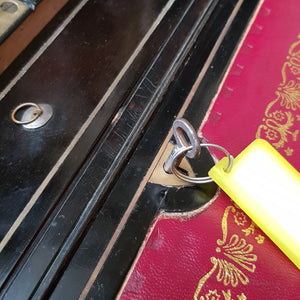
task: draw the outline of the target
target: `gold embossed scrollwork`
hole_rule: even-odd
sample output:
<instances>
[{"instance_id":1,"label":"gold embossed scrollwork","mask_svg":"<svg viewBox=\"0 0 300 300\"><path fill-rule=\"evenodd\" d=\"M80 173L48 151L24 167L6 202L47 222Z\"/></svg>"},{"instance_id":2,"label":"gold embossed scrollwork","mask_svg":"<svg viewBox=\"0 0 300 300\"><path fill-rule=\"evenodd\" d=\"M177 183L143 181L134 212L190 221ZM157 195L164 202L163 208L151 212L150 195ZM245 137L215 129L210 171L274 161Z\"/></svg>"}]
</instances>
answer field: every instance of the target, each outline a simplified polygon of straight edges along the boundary
<instances>
[{"instance_id":1,"label":"gold embossed scrollwork","mask_svg":"<svg viewBox=\"0 0 300 300\"><path fill-rule=\"evenodd\" d=\"M222 230L223 238L217 240L217 245L216 250L218 257L213 256L210 260L213 265L210 271L201 278L194 294L194 300L216 299L220 299L222 294L224 299L231 299L231 290L224 291L223 289L221 294L216 290L210 290L207 294L199 296L204 285L211 276L215 274L217 282L223 283L225 287L230 286L234 288L238 286L239 283L246 286L249 282L249 277L244 273L247 271L253 273L255 270L255 262L257 261L257 257L253 252L253 246L247 242L244 238L241 238L236 234L231 235L228 239L228 219L229 213L232 213L235 219L245 224L244 219L234 206L228 206L224 212L222 220ZM238 299L246 299L246 297L243 293L238 295Z\"/></svg>"},{"instance_id":2,"label":"gold embossed scrollwork","mask_svg":"<svg viewBox=\"0 0 300 300\"><path fill-rule=\"evenodd\" d=\"M282 77L282 81L278 86L275 92L276 98L270 102L267 106L264 114L263 123L259 126L256 134L256 138L263 138L269 141L276 149L283 148L290 141L296 142L299 133L299 129L295 128L300 120L299 112L300 106L300 35L298 35L298 40L292 44L288 52L287 60L283 65L281 72ZM284 150L288 156L293 155L293 149L289 147Z\"/></svg>"}]
</instances>

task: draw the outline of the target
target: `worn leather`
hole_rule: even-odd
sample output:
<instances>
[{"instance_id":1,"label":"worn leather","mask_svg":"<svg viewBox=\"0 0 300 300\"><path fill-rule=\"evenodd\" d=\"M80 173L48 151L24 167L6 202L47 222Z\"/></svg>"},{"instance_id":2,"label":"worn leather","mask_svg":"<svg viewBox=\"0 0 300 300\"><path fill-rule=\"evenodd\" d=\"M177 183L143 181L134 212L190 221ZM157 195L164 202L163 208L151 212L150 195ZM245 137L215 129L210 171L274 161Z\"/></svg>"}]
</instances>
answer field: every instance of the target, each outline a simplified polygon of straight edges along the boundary
<instances>
[{"instance_id":1,"label":"worn leather","mask_svg":"<svg viewBox=\"0 0 300 300\"><path fill-rule=\"evenodd\" d=\"M300 271L260 229L221 191L210 207L205 211L193 218L183 218L161 215L152 229L120 295L120 299L284 299L300 299ZM265 0L261 6L232 64L221 89L204 123L198 131L210 142L222 145L235 156L256 138L263 138L273 145L299 172L300 162L299 156L300 144L299 131L300 127L300 51L299 20L300 1L296 0L283 1ZM221 157L223 153L215 152L217 158ZM286 205L282 198L282 206Z\"/></svg>"}]
</instances>

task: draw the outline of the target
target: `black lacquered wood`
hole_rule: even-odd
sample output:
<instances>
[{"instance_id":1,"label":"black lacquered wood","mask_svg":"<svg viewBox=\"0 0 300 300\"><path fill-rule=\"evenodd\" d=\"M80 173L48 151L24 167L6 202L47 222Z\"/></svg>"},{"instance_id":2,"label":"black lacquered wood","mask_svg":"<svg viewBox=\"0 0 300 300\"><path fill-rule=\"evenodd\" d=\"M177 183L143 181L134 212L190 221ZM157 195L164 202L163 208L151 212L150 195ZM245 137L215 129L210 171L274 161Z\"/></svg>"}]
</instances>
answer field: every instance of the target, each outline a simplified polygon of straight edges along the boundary
<instances>
[{"instance_id":1,"label":"black lacquered wood","mask_svg":"<svg viewBox=\"0 0 300 300\"><path fill-rule=\"evenodd\" d=\"M215 93L230 61L231 56L243 31L243 29L250 17L257 3L247 1L244 4L234 20L218 50L210 66L214 65L214 68L208 68L205 76L186 111L185 117L191 116L190 120L196 128L199 126L211 99ZM110 290L109 286L114 277L113 276L125 277L117 272L120 270L124 271L130 267L127 249L138 251L140 243L136 241L141 233L144 237L146 233L146 229L142 226L143 222L139 222L142 218L139 208L141 204L139 201L136 206L137 210L133 209L127 224L125 226L116 244L117 246L113 247L97 278L89 288L88 298L96 297L98 294L103 295L101 299L112 298L116 295L116 290ZM154 127L148 129L141 143L132 158L132 162L123 173L118 185L116 185L113 191L110 195L110 199L117 199L118 195L122 195L126 188L121 189L128 175L133 171L135 160L140 161L145 160L148 147L154 147L146 144L150 137L153 138L155 124L163 131L163 126L160 120L163 117L158 113L157 118L151 125ZM193 71L197 64L192 58L197 55L197 51L200 51L201 40L200 36L190 57L191 66L182 72L174 83L173 89L165 96L173 99L184 94L184 85L188 73L192 77L196 75ZM203 201L203 197L199 197L199 190L193 188L189 191L185 189L186 210L189 202L193 203L194 199ZM151 199L151 195L157 188L147 184L139 199L145 203ZM72 268L76 263L81 255L87 251L80 247L75 255L67 270L71 273ZM168 201L167 197L174 196L171 190L170 194L163 186L160 190L160 196L166 193L161 204L161 209ZM96 229L97 225L101 218L100 215L92 226L90 231L87 235L82 245L87 245L88 239ZM212 19L220 21L220 16L212 15ZM148 213L155 213L155 210L151 210L150 204L148 207ZM207 167L203 160L201 165L209 168L210 161ZM164 105L161 108L162 111L168 111ZM228 10L232 2L227 4ZM215 187L211 186L210 190L213 191ZM177 206L173 211L179 211ZM128 197L129 190L125 194ZM203 111L198 108L204 107ZM190 209L196 208L192 205ZM130 256L133 260L135 256ZM108 272L111 276L107 276Z\"/></svg>"},{"instance_id":2,"label":"black lacquered wood","mask_svg":"<svg viewBox=\"0 0 300 300\"><path fill-rule=\"evenodd\" d=\"M134 205L128 210L130 204L141 182L166 136L176 116L213 48L228 18L235 7L236 1L225 1L175 1L172 6L121 81L112 92L102 111L97 114L64 164L42 194L37 204L30 212L18 232L13 237L4 252L13 263L9 266L1 292L4 298L29 298L76 299L81 294L127 210L127 218L96 276L96 280L87 287L87 298L110 299L115 297L153 219L160 209L172 211L186 211L195 209L207 201L217 188L214 184L205 191L205 197L194 197L200 190L193 187L187 191L187 202L174 198L174 193L167 187L148 183L140 193ZM235 19L212 62L214 69L209 68L185 114L195 127L198 127L227 67L234 49L255 6L256 1L246 1ZM85 106L80 101L74 104L77 110ZM42 220L44 224L33 224L32 220ZM207 160L206 169L212 165L212 160ZM69 39L72 31L67 31L66 35ZM27 240L21 235L28 232ZM117 117L110 123L115 113ZM85 114L85 107L80 113Z\"/></svg>"},{"instance_id":3,"label":"black lacquered wood","mask_svg":"<svg viewBox=\"0 0 300 300\"><path fill-rule=\"evenodd\" d=\"M60 196L86 157L98 137L110 121L146 67L164 42L165 35L172 30L170 26L158 35L152 49L144 52L119 84L113 91L109 102L101 109L93 125L86 129L83 139L77 142L67 158L62 157L72 141L100 101L116 77L156 19L164 6L164 1L152 2L151 6L136 0L134 7L128 7L125 1L108 2L92 1L84 6L77 16L54 41L43 54L0 103L0 111L1 143L0 147L1 159L0 179L2 187L0 191L1 205L1 238L3 238L30 201L49 173L56 165L55 176L45 184L46 188L30 210L30 215L24 219L0 255L1 271L0 277L3 282L50 212L59 200ZM46 126L35 130L26 130L12 122L9 115L15 106L28 101L51 104L55 114ZM137 17L132 21L132 12ZM177 22L175 17L173 28ZM62 166L58 161L63 161Z\"/></svg>"},{"instance_id":4,"label":"black lacquered wood","mask_svg":"<svg viewBox=\"0 0 300 300\"><path fill-rule=\"evenodd\" d=\"M116 212L112 203L119 203L118 209L122 209L124 202L133 197L135 190L133 187L140 182L138 178L142 178L145 172L143 166L147 166L148 157L152 157L154 151L155 153L154 139L160 144L159 133L167 132L168 129L164 127L163 123L172 122L172 118L177 101L180 101L180 96L186 95L187 91L183 87L184 78L192 78L197 75L192 73L195 62L190 55L190 61L191 65L178 77L177 86L170 90L169 99L169 104L172 103L172 107L167 106L167 102L164 102L155 120L143 138L144 143L136 149L133 160L122 174L121 177L109 197L75 255L61 280L57 286L53 294L54 299L58 299L64 295L63 286L70 284L78 266L82 266L81 262L83 258L89 256L89 263L96 266L97 260L93 262L93 258L100 258L102 253L101 246L97 240L97 235L105 236L112 223L111 215L115 216ZM114 288L110 289L111 282L117 277L124 278L124 271L129 267L132 260L128 260L128 253L125 249L137 250L140 243L136 241L139 235L144 236L146 232L145 226L137 221L141 219L145 221L146 217L141 218L142 210L138 208L142 205L139 201L149 201L152 189L151 185L147 185L141 197L137 202L137 210L133 210L131 216L118 241L118 245L113 248L95 282L90 287L88 298L101 294L103 299L113 297L117 291ZM216 91L218 84L227 65L230 57L229 53L235 48L232 42L232 37L228 33L226 43L231 39L231 50L228 49L227 55L222 57L222 62L219 69L215 74L215 84L211 84L210 92ZM211 98L194 98L193 103L195 102L198 107L208 105ZM156 213L150 204L146 211L147 215ZM201 37L200 37L194 48L200 50L196 45L201 46ZM160 191L160 195L166 194L166 189L162 187ZM137 161L142 169L137 168ZM168 113L170 113L170 119L168 122ZM133 230L133 225L128 224L135 224L135 230ZM168 199L164 197L164 204ZM106 228L105 232L100 228ZM123 270L121 275L118 271ZM192 53L196 56L196 51ZM126 185L130 181L130 186ZM219 54L224 50L222 49ZM113 275L109 276L108 273Z\"/></svg>"},{"instance_id":5,"label":"black lacquered wood","mask_svg":"<svg viewBox=\"0 0 300 300\"><path fill-rule=\"evenodd\" d=\"M57 267L61 268L61 263L64 258L65 251L71 251L80 236L80 230L90 218L90 214L96 209L95 205L101 203L98 199L99 195L103 198L103 194L114 175L118 170L118 161L114 162L115 151L122 150L121 157L125 158L128 151L124 146L131 147L128 141L124 144L127 135L130 131L134 132L135 137L141 130L142 126L136 124L139 117L142 125L145 121L145 117L154 109L155 102L160 99L159 94L162 83L166 84L165 80L170 80L172 75L169 68L173 68L174 60L180 62L177 58L179 49L185 49L179 41L188 39L193 40L189 35L190 27L181 27L178 33L175 25L174 35L168 36L166 42L170 39L177 39L179 48L174 47L175 41L171 43L166 43L167 48L163 48L164 53L164 60L161 54L157 70L151 64L149 70L145 77L136 88L136 92L128 100L128 110L124 111L125 116L122 115L122 121L111 125L113 129L109 129L103 139L99 144L100 148L96 150L95 156L91 158L94 166L102 166L97 168L91 167L88 161L87 175L81 179L70 196L67 197L66 203L63 207L63 212L60 211L57 219L59 225L54 228L50 225L49 230L54 234L48 232L44 239L45 243L44 248L53 247L53 234L55 237L55 242L58 250L60 241L64 240L65 234L69 234L69 240L64 245L63 255L59 254L57 257L57 264L54 265L53 270ZM186 10L190 10L190 15L195 15L194 20L185 19L186 21L194 22L198 20L199 16L192 11L186 3L183 5L179 3L175 5L166 21L161 24L164 28L169 29L172 18L177 22L181 19ZM20 280L15 280L16 285L19 281L23 289L23 295L25 292L23 284L25 279L28 275L26 271L30 272L30 267L35 259L39 259L40 255L39 249L44 249L40 248L36 250L37 256L31 255L30 262L20 276ZM81 213L82 223L78 222L74 228L70 227L71 235L68 231L65 222L75 218L77 213ZM44 263L46 267L49 262L47 259L52 260L55 253L50 252L49 255L44 255L44 261L39 266L42 272ZM158 82L158 88L153 88L154 82ZM34 276L39 280L37 269ZM12 292L14 293L21 289L15 288ZM199 8L201 11L203 6L200 2ZM173 59L170 53L171 49L174 54ZM112 161L115 165L110 169ZM102 177L104 181L98 185ZM157 60L153 60L153 64L156 64ZM117 204L116 208L123 207ZM103 239L104 246L107 240ZM83 212L80 211L87 205ZM56 236L59 231L60 237ZM63 215L64 219L58 217ZM112 224L107 226L114 226L112 221ZM61 232L58 228L62 228ZM74 226L74 223L69 224Z\"/></svg>"}]
</instances>

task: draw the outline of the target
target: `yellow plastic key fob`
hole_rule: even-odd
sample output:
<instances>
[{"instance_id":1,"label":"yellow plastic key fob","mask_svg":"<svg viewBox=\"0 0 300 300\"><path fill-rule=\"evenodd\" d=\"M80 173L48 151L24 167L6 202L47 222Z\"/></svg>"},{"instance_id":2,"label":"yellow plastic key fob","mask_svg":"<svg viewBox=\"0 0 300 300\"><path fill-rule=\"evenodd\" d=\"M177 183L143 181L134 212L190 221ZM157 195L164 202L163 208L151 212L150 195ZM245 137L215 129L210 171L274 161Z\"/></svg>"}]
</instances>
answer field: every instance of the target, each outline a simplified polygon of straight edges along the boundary
<instances>
[{"instance_id":1,"label":"yellow plastic key fob","mask_svg":"<svg viewBox=\"0 0 300 300\"><path fill-rule=\"evenodd\" d=\"M224 169L228 164L228 158L224 158L217 163L209 172L209 176L226 192L239 207L245 211L248 215L273 241L291 260L300 270L300 173L289 164L270 144L263 140L258 139L251 144L239 155L234 160L234 164L233 169L229 172L225 172Z\"/></svg>"}]
</instances>

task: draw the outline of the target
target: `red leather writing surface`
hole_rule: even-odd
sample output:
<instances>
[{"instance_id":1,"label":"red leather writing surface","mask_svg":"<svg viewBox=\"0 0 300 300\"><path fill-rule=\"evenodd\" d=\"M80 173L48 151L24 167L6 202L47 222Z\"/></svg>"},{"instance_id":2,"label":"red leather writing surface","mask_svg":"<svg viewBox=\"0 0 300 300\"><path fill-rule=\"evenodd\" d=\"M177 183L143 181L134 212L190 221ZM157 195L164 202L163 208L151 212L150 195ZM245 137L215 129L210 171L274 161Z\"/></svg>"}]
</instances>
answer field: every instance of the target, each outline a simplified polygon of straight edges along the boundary
<instances>
[{"instance_id":1,"label":"red leather writing surface","mask_svg":"<svg viewBox=\"0 0 300 300\"><path fill-rule=\"evenodd\" d=\"M193 219L186 221L163 219L158 222L152 232L120 299L193 299L195 294L197 300L202 296L208 295L212 291L210 296L203 299L213 299L213 295L218 299L217 294L222 299L298 299L299 293L299 284L300 276L299 271L278 249L251 221L243 212L235 207L225 195L221 195L206 212ZM226 229L222 230L222 220L227 226L227 236L223 244L223 235Z\"/></svg>"},{"instance_id":2,"label":"red leather writing surface","mask_svg":"<svg viewBox=\"0 0 300 300\"><path fill-rule=\"evenodd\" d=\"M265 235L222 191L211 206L204 212L189 220L172 219L162 215L155 225L136 263L120 296L121 299L266 299L300 299L300 271ZM300 4L298 0L281 1L265 0L235 59L205 122L199 131L209 142L221 144L235 156L257 137L265 139L269 142L300 172L299 150L300 146L300 80L300 53L299 18ZM218 158L222 154L215 152Z\"/></svg>"},{"instance_id":3,"label":"red leather writing surface","mask_svg":"<svg viewBox=\"0 0 300 300\"><path fill-rule=\"evenodd\" d=\"M300 75L300 41L299 18L300 4L297 0L281 1L270 0L264 2L253 24L232 65L231 69L215 102L207 121L201 129L203 135L210 141L228 148L232 155L236 156L257 137L265 139L270 143L295 167L300 167L300 161L296 154L300 148L299 138L300 116Z\"/></svg>"}]
</instances>

